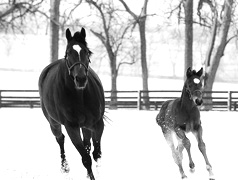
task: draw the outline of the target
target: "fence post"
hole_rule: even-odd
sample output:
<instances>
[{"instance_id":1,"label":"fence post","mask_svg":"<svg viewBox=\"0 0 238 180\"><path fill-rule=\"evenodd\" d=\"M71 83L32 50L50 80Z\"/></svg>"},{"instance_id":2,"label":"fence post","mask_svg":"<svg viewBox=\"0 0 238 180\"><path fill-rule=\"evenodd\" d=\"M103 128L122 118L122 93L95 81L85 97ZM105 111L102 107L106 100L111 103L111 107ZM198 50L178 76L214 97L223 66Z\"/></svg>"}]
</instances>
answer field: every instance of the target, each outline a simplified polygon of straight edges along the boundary
<instances>
[{"instance_id":1,"label":"fence post","mask_svg":"<svg viewBox=\"0 0 238 180\"><path fill-rule=\"evenodd\" d=\"M137 109L140 110L141 110L141 90L138 91L137 104Z\"/></svg>"},{"instance_id":2,"label":"fence post","mask_svg":"<svg viewBox=\"0 0 238 180\"><path fill-rule=\"evenodd\" d=\"M0 109L2 106L2 91L0 89Z\"/></svg>"},{"instance_id":3,"label":"fence post","mask_svg":"<svg viewBox=\"0 0 238 180\"><path fill-rule=\"evenodd\" d=\"M232 96L232 92L230 91L228 91L228 103L227 101L228 108L227 106L229 112L230 110L231 112L231 106Z\"/></svg>"}]
</instances>

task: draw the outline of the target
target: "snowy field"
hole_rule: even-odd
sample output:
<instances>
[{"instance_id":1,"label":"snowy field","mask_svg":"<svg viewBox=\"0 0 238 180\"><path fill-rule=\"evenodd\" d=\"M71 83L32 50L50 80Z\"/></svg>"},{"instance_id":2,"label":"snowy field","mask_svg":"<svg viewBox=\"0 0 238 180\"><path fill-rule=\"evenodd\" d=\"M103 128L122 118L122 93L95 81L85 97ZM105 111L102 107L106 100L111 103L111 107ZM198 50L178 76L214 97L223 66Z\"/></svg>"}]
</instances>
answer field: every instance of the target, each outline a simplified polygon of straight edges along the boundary
<instances>
[{"instance_id":1,"label":"snowy field","mask_svg":"<svg viewBox=\"0 0 238 180\"><path fill-rule=\"evenodd\" d=\"M180 179L180 175L177 167L172 158L171 152L166 142L158 125L156 124L155 119L157 112L153 111L120 110L116 111L108 111L106 115L113 121L106 124L102 140L102 162L97 174L96 164L93 162L93 170L97 180L124 180L135 179L144 180L155 179L172 180ZM0 179L7 180L17 180L21 179L28 180L32 179L41 180L55 179L62 180L81 180L86 179L86 171L81 162L81 157L73 146L67 135L66 138L66 156L68 160L71 171L67 174L61 174L60 169L60 153L58 145L50 130L49 126L40 109L0 109L0 117L1 125L0 130L1 144L0 153L1 157L0 170ZM204 140L207 146L207 153L213 168L214 173L217 180L234 179L238 179L237 167L238 157L238 143L237 139L238 135L238 112L202 112L202 122L204 130ZM185 172L189 179L194 180L203 180L208 179L208 175L203 158L197 147L196 141L192 134L187 136L191 141L192 146L191 150L193 159L195 164L195 173L190 173L188 165L188 160L186 151L184 151L184 157L183 164Z\"/></svg>"}]
</instances>

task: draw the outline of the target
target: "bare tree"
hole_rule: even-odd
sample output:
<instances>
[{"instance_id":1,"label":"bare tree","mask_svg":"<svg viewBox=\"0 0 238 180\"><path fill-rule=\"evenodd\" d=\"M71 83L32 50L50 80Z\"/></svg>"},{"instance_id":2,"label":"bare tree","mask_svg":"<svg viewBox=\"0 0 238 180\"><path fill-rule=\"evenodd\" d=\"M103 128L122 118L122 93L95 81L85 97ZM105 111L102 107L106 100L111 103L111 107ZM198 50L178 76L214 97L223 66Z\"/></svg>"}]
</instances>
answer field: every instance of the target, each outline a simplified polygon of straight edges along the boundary
<instances>
[{"instance_id":1,"label":"bare tree","mask_svg":"<svg viewBox=\"0 0 238 180\"><path fill-rule=\"evenodd\" d=\"M219 65L220 61L224 54L225 49L227 45L231 39L237 36L237 34L234 35L229 38L228 39L228 34L231 22L232 13L233 11L232 9L234 4L233 0L224 0L224 4L223 4L221 9L220 16L218 16L218 9L217 5L215 1L205 0L200 0L198 8L199 13L204 3L207 3L210 7L213 16L212 19L211 37L210 40L205 61L205 86L204 90L209 92L212 91L213 86L217 70L218 70ZM208 110L212 108L212 106L210 105L205 105L204 108ZM204 20L207 18L202 17L200 13L200 19ZM207 100L206 104L213 104L211 103L212 102ZM212 95L209 93L205 95L209 97Z\"/></svg>"},{"instance_id":2,"label":"bare tree","mask_svg":"<svg viewBox=\"0 0 238 180\"><path fill-rule=\"evenodd\" d=\"M213 85L218 67L221 59L223 57L225 49L230 40L237 36L237 32L229 37L228 32L229 34L230 25L232 21L231 17L233 12L234 4L233 0L224 0L224 2L219 8L217 1L213 0L199 0L197 8L197 14L199 18L199 21L195 21L193 18L193 24L195 23L200 25L210 30L210 37L209 44L207 50L205 62L205 85L204 90L208 92L212 92ZM179 5L171 11L170 15L172 15L177 9L178 13L179 21L183 19L181 15L181 5L183 1L187 3L193 0L181 0ZM211 103L212 105L211 98L205 98L205 104L204 108L208 110L212 108ZM205 13L202 13L204 5L208 5L205 7L210 7L210 12L207 12L207 8L204 8ZM211 97L211 93L206 93L204 97ZM185 21L187 15L185 13ZM190 12L191 14L191 9Z\"/></svg>"},{"instance_id":3,"label":"bare tree","mask_svg":"<svg viewBox=\"0 0 238 180\"><path fill-rule=\"evenodd\" d=\"M125 47L128 46L128 39L131 39L130 34L131 22L125 19L122 19L120 13L119 15L120 10L114 6L113 1L103 2L92 0L86 0L86 2L97 10L99 17L101 22L96 25L100 28L91 28L91 32L99 39L105 48L107 52L110 64L111 78L111 108L116 108L117 96L117 80L119 68L124 64L132 64L136 61L133 57L132 59L128 58L128 54L130 57L130 49L128 52ZM128 61L122 58L126 53ZM121 58L121 61L117 60ZM131 49L133 48L131 45ZM125 51L127 52L122 52Z\"/></svg>"},{"instance_id":4,"label":"bare tree","mask_svg":"<svg viewBox=\"0 0 238 180\"><path fill-rule=\"evenodd\" d=\"M184 73L188 68L193 66L193 0L185 0L184 3L185 22L185 56L184 69ZM186 73L185 72L184 74L184 80L186 77Z\"/></svg>"},{"instance_id":5,"label":"bare tree","mask_svg":"<svg viewBox=\"0 0 238 180\"><path fill-rule=\"evenodd\" d=\"M17 31L23 32L27 25L29 25L30 24L25 22L27 15L31 15L35 16L36 12L38 12L38 10L43 2L43 0L24 0L20 1L14 0L4 0L0 2L0 31L3 31L7 32L8 30Z\"/></svg>"},{"instance_id":6,"label":"bare tree","mask_svg":"<svg viewBox=\"0 0 238 180\"><path fill-rule=\"evenodd\" d=\"M184 30L185 38L185 44L184 63L184 78L186 78L186 69L193 66L193 22L194 24L193 15L193 0L180 0L180 1L169 13L169 18L176 12L177 12L178 22L179 23L182 21L184 21L185 27L185 32ZM184 14L182 13L183 11L184 13Z\"/></svg>"},{"instance_id":7,"label":"bare tree","mask_svg":"<svg viewBox=\"0 0 238 180\"><path fill-rule=\"evenodd\" d=\"M133 12L132 11L124 0L119 0L123 5L128 13L131 15L134 20L134 27L137 23L139 27L140 38L140 42L141 58L142 76L143 85L143 89L144 91L148 91L148 69L147 65L146 46L146 21L147 15L148 17L147 10L148 0L144 0L144 3L140 14L138 15L137 15ZM148 105L149 99L148 100L149 95L147 92L142 95L145 97L144 101L146 105L147 110L148 109Z\"/></svg>"},{"instance_id":8,"label":"bare tree","mask_svg":"<svg viewBox=\"0 0 238 180\"><path fill-rule=\"evenodd\" d=\"M50 12L50 59L52 62L58 60L58 56L59 42L59 32L60 26L59 22L60 12L59 10L60 6L60 0L50 0L50 7L51 5Z\"/></svg>"}]
</instances>

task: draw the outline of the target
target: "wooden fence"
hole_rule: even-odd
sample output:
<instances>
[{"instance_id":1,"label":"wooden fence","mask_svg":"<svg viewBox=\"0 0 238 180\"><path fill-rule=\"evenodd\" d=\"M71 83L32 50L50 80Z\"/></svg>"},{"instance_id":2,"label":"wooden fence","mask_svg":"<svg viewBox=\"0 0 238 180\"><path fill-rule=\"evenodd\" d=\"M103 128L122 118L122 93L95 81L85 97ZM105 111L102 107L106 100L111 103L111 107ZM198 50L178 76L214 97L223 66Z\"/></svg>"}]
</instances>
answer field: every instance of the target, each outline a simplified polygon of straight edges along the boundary
<instances>
[{"instance_id":1,"label":"wooden fence","mask_svg":"<svg viewBox=\"0 0 238 180\"><path fill-rule=\"evenodd\" d=\"M174 99L181 96L181 91L164 90L162 91L117 91L117 96L116 101L111 101L111 91L105 91L106 108L129 109L127 108L133 109L137 109L141 110L146 108L150 110L156 110L160 109L164 101ZM38 90L0 90L0 108L40 108L40 101L39 94ZM212 105L212 110L219 110L238 111L238 91L213 91L204 93L212 93L211 104L206 105ZM148 93L148 97L144 97L143 95L145 92ZM206 99L204 96L204 100ZM144 100L147 99L147 101Z\"/></svg>"}]
</instances>

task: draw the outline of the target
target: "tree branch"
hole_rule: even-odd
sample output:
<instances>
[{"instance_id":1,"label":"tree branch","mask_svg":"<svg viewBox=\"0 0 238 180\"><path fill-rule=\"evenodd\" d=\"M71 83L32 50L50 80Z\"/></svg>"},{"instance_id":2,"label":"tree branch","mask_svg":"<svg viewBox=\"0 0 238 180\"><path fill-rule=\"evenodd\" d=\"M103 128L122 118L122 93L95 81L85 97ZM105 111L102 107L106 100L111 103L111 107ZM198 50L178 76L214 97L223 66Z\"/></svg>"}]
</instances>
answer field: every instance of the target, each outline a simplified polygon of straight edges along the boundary
<instances>
[{"instance_id":1,"label":"tree branch","mask_svg":"<svg viewBox=\"0 0 238 180\"><path fill-rule=\"evenodd\" d=\"M135 13L134 14L125 2L124 0L119 0L123 5L128 13L133 17L136 22L138 19L138 17Z\"/></svg>"}]
</instances>

